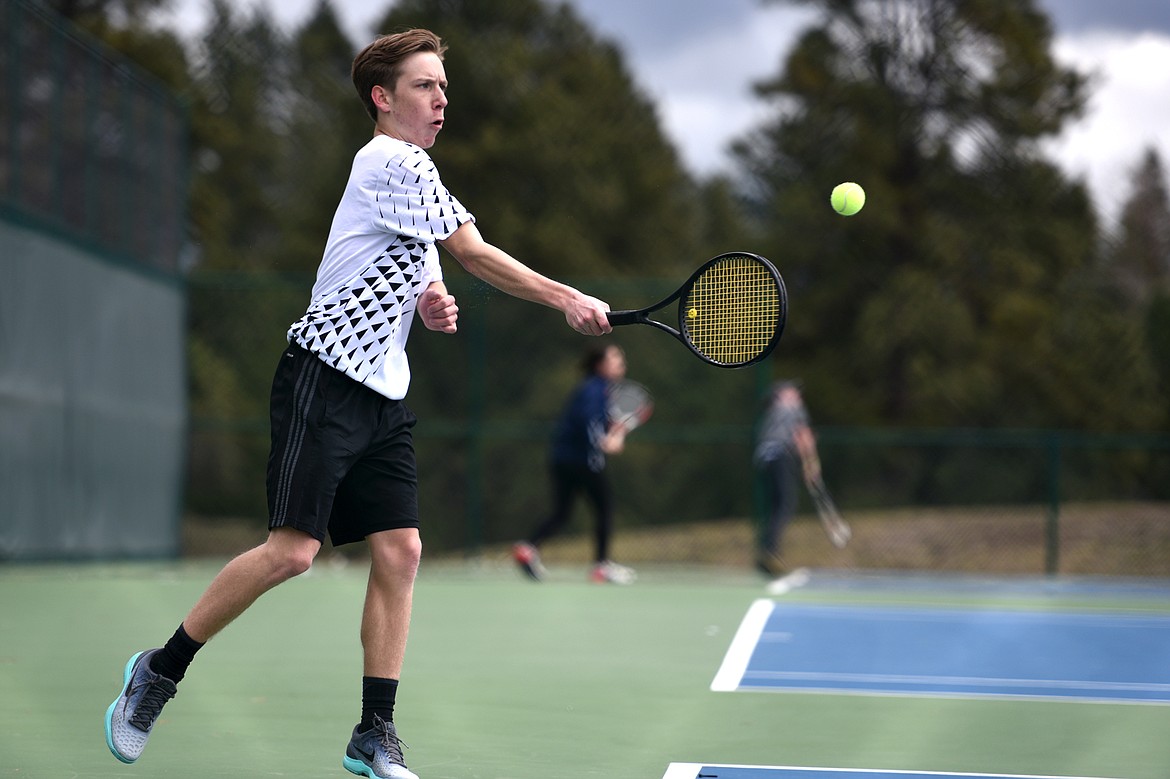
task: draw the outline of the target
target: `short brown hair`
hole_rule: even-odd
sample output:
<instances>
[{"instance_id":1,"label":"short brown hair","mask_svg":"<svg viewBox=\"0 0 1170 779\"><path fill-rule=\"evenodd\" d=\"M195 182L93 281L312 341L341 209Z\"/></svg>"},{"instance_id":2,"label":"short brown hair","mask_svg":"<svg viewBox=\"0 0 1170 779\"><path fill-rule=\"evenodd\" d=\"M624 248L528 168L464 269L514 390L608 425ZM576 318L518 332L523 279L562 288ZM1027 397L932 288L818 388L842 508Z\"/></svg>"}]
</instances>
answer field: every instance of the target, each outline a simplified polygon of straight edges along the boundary
<instances>
[{"instance_id":1,"label":"short brown hair","mask_svg":"<svg viewBox=\"0 0 1170 779\"><path fill-rule=\"evenodd\" d=\"M377 110L371 97L372 87L377 86L393 88L401 72L401 64L408 56L420 52L434 52L441 60L448 46L435 34L427 29L412 29L401 32L380 36L361 51L353 61L351 76L356 90L372 120L377 121Z\"/></svg>"},{"instance_id":2,"label":"short brown hair","mask_svg":"<svg viewBox=\"0 0 1170 779\"><path fill-rule=\"evenodd\" d=\"M617 343L608 343L597 346L591 346L586 352L581 361L581 366L585 375L589 376L597 373L601 365L611 350L616 351L624 356L624 351Z\"/></svg>"}]
</instances>

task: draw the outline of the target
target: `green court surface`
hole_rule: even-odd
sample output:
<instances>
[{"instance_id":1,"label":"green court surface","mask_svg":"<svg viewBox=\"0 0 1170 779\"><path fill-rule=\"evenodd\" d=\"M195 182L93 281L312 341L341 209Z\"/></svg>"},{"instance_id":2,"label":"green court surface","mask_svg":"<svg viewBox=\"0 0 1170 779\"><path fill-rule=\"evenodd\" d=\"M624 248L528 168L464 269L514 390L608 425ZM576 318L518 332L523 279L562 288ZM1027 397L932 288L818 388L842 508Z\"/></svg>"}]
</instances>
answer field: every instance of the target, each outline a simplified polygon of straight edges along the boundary
<instances>
[{"instance_id":1,"label":"green court surface","mask_svg":"<svg viewBox=\"0 0 1170 779\"><path fill-rule=\"evenodd\" d=\"M556 570L553 581L533 585L504 566L425 563L417 588L412 633L396 716L411 768L423 779L546 779L584 777L659 779L671 763L813 766L859 769L1164 779L1170 775L1170 706L1016 700L985 700L795 693L714 693L708 688L749 605L765 594L764 582L744 572L710 572L700 576L650 569L630 588L586 584L583 570ZM214 563L0 567L0 777L26 779L77 777L344 777L341 754L359 713L361 671L358 629L365 582L363 565L336 568L322 561L314 571L271 592L202 652L157 726L144 756L131 767L117 762L105 747L102 722L130 653L165 641L218 568ZM1156 593L967 585L868 586L864 579L850 586L799 587L776 598L821 603L935 602L1166 613L1170 603Z\"/></svg>"}]
</instances>

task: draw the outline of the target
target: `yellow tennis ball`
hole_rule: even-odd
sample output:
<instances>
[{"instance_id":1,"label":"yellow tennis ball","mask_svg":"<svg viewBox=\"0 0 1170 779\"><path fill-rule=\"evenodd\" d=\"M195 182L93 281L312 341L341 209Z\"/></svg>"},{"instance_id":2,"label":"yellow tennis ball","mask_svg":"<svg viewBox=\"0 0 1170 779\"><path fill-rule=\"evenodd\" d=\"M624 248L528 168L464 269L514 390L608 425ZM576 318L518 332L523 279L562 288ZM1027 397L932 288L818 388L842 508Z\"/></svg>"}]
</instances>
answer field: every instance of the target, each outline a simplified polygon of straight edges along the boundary
<instances>
[{"instance_id":1,"label":"yellow tennis ball","mask_svg":"<svg viewBox=\"0 0 1170 779\"><path fill-rule=\"evenodd\" d=\"M850 216L859 212L865 204L866 197L864 189L855 182L845 182L836 186L832 191L830 201L835 211L844 216Z\"/></svg>"}]
</instances>

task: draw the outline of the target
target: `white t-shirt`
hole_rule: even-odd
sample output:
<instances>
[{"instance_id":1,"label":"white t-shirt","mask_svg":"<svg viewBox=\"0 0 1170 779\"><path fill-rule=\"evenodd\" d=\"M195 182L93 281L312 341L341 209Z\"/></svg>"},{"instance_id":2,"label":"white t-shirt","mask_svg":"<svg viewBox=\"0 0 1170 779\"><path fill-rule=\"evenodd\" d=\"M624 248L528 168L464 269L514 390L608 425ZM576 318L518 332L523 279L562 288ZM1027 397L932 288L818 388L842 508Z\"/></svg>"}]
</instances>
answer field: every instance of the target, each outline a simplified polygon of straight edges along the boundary
<instances>
[{"instance_id":1,"label":"white t-shirt","mask_svg":"<svg viewBox=\"0 0 1170 779\"><path fill-rule=\"evenodd\" d=\"M405 348L418 297L431 282L443 279L436 241L448 238L460 225L475 218L447 191L430 156L420 147L379 134L356 154L347 184L336 212L306 314L290 326L287 339L314 353L327 364L391 399L404 399L411 379Z\"/></svg>"}]
</instances>

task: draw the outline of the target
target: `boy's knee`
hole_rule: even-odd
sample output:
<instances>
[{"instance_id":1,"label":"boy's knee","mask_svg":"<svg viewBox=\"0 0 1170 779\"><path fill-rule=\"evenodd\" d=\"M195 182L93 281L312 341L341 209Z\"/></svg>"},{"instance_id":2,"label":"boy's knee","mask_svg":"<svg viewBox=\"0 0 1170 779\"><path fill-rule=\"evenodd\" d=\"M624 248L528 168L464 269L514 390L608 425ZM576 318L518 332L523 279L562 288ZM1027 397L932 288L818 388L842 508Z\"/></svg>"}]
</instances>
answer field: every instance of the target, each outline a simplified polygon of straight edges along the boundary
<instances>
[{"instance_id":1,"label":"boy's knee","mask_svg":"<svg viewBox=\"0 0 1170 779\"><path fill-rule=\"evenodd\" d=\"M417 532L405 531L391 531L384 534L379 534L378 538L371 537L371 552L374 565L382 569L413 577L420 563L422 550L422 542Z\"/></svg>"},{"instance_id":2,"label":"boy's knee","mask_svg":"<svg viewBox=\"0 0 1170 779\"><path fill-rule=\"evenodd\" d=\"M307 572L310 569L315 558L315 550L297 549L289 552L282 556L281 563L281 568L285 578L292 578Z\"/></svg>"},{"instance_id":3,"label":"boy's knee","mask_svg":"<svg viewBox=\"0 0 1170 779\"><path fill-rule=\"evenodd\" d=\"M310 569L321 544L311 537L306 535L302 537L285 535L279 537L272 535L267 546L271 563L277 579L284 580L303 574Z\"/></svg>"}]
</instances>

